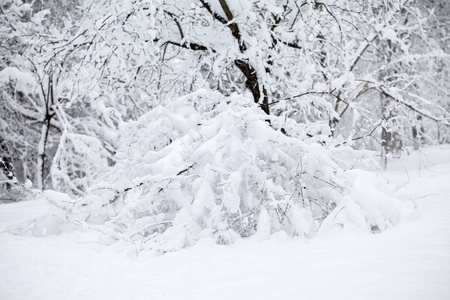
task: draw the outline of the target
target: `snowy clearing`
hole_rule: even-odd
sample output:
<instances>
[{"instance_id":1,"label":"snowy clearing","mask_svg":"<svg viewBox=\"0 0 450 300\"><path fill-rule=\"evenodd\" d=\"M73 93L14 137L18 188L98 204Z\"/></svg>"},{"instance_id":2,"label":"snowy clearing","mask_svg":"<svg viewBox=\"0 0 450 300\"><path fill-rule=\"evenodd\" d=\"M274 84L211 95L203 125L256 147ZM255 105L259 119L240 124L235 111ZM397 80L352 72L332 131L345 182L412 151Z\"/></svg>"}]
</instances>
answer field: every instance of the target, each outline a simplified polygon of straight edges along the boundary
<instances>
[{"instance_id":1,"label":"snowy clearing","mask_svg":"<svg viewBox=\"0 0 450 300\"><path fill-rule=\"evenodd\" d=\"M142 252L138 255L119 244L108 246L98 243L98 235L93 232L76 232L51 235L39 238L12 234L20 227L50 208L45 202L35 201L0 205L0 299L18 300L35 299L409 299L450 299L450 146L428 148L392 162L384 175L389 179L396 196L401 199L414 199L417 206L418 216L406 220L380 234L342 234L309 240L287 238L280 233L271 237L269 241L258 242L253 239L241 240L231 246L220 246L209 240L203 240L193 247L156 257Z\"/></svg>"}]
</instances>

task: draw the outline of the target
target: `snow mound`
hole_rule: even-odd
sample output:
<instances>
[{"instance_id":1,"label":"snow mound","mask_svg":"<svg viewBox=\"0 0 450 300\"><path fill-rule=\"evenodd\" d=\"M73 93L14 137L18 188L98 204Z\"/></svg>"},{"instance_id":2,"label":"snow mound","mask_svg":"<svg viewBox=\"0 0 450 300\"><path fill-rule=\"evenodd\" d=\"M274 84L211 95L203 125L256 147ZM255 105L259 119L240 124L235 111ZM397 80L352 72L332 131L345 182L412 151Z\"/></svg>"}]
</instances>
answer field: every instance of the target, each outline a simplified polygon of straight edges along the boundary
<instances>
[{"instance_id":1,"label":"snow mound","mask_svg":"<svg viewBox=\"0 0 450 300\"><path fill-rule=\"evenodd\" d=\"M352 183L352 188L351 192L339 206L329 215L327 219L322 225L320 235L327 235L334 231L343 229L347 231L356 232L367 232L378 233L398 224L403 219L412 219L418 216L413 202L400 200L393 196L393 192L386 179L379 174L371 172L356 169L345 172L350 176Z\"/></svg>"}]
</instances>

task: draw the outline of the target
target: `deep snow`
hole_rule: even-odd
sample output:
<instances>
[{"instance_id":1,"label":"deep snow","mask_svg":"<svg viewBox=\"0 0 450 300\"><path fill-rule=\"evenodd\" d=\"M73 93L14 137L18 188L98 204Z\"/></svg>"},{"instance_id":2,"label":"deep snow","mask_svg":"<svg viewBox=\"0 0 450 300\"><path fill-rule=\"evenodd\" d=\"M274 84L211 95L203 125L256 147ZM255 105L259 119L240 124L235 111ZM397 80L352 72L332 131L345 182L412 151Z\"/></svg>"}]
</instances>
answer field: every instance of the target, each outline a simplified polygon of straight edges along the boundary
<instances>
[{"instance_id":1,"label":"deep snow","mask_svg":"<svg viewBox=\"0 0 450 300\"><path fill-rule=\"evenodd\" d=\"M450 146L427 148L389 163L387 172L382 174L388 178L397 198L415 200L418 214L379 234L362 233L358 234L343 233L311 240L285 238L280 234L273 236L268 241L242 240L231 246L218 246L211 241L205 240L188 249L155 257L143 252L136 256L135 251L124 251L125 246L118 243L108 246L98 242L98 235L94 232L74 232L37 238L30 235L17 235L19 229L50 208L43 200L0 205L0 299L16 300L37 299L378 299L450 299Z\"/></svg>"}]
</instances>

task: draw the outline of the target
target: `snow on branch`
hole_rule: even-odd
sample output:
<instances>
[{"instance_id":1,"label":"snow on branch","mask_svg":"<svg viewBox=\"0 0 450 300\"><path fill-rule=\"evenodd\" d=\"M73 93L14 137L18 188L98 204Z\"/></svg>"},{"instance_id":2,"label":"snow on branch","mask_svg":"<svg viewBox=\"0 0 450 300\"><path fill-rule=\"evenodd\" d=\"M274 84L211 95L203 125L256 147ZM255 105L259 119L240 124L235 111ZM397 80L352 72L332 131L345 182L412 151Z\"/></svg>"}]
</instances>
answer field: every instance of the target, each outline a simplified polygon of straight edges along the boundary
<instances>
[{"instance_id":1,"label":"snow on branch","mask_svg":"<svg viewBox=\"0 0 450 300\"><path fill-rule=\"evenodd\" d=\"M417 107L412 103L407 101L400 93L397 88L389 88L384 85L375 83L376 82L357 79L354 81L360 81L364 82L369 83L377 90L384 95L390 99L400 104L404 105L404 106L420 115L429 119L437 123L450 127L449 117L442 118L435 116L429 112L424 110ZM411 95L410 93L402 91L404 93L408 96L417 98L426 104L428 102L424 99L420 99L417 95ZM438 107L444 114L448 115L450 113L446 111L445 112L444 108Z\"/></svg>"}]
</instances>

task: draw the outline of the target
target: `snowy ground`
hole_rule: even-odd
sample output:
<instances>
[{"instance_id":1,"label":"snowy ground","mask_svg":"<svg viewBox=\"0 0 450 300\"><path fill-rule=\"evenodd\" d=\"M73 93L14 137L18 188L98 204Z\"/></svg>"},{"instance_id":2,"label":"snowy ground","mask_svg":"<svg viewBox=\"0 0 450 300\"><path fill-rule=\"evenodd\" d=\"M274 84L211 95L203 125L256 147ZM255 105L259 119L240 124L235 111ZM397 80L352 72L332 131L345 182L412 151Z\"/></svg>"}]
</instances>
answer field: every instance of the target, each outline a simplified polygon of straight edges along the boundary
<instances>
[{"instance_id":1,"label":"snowy ground","mask_svg":"<svg viewBox=\"0 0 450 300\"><path fill-rule=\"evenodd\" d=\"M415 199L419 216L403 223L380 234L350 234L311 240L289 240L277 235L268 241L260 243L248 240L241 241L232 246L218 246L206 241L188 249L155 257L142 253L138 256L120 250L118 246L105 246L95 242L97 236L89 232L54 235L39 238L12 234L16 229L46 211L48 207L45 202L35 201L0 205L0 299L14 300L41 299L276 299L450 299L450 146L429 148L420 153L416 151L402 161L391 162L385 175L396 188L396 197L403 199Z\"/></svg>"}]
</instances>

